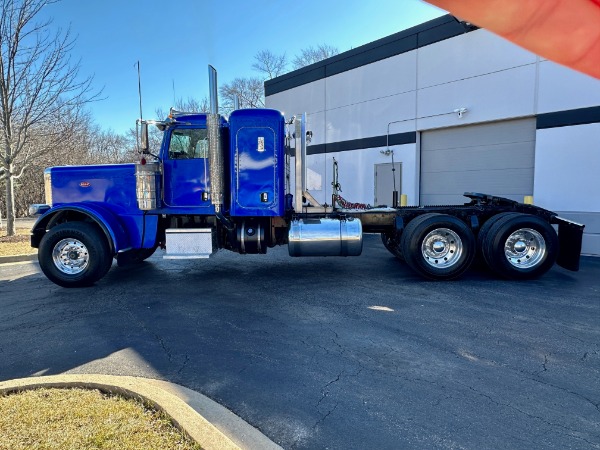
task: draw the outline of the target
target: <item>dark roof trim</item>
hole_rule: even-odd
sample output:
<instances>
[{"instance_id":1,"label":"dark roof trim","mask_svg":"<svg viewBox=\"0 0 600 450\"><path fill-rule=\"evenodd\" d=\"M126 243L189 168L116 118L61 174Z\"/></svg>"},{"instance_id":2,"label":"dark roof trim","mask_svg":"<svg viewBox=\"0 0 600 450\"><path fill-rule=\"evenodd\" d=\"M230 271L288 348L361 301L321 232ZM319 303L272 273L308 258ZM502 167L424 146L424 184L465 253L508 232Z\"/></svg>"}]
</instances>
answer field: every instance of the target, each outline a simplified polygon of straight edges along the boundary
<instances>
[{"instance_id":1,"label":"dark roof trim","mask_svg":"<svg viewBox=\"0 0 600 450\"><path fill-rule=\"evenodd\" d=\"M268 96L347 71L381 60L413 50L475 30L477 27L461 21L450 15L440 17L392 35L342 53L327 59L270 80L265 81L265 95Z\"/></svg>"},{"instance_id":2,"label":"dark roof trim","mask_svg":"<svg viewBox=\"0 0 600 450\"><path fill-rule=\"evenodd\" d=\"M323 144L311 145L307 147L307 155L312 155L366 149L382 147L386 147L388 142L386 135L371 137ZM404 132L406 133L389 134L389 145L400 145L416 143L416 132ZM289 154L293 156L296 154L293 148L288 150Z\"/></svg>"},{"instance_id":3,"label":"dark roof trim","mask_svg":"<svg viewBox=\"0 0 600 450\"><path fill-rule=\"evenodd\" d=\"M540 114L537 116L536 125L536 129L544 129L585 124L600 123L600 106L592 107Z\"/></svg>"}]
</instances>

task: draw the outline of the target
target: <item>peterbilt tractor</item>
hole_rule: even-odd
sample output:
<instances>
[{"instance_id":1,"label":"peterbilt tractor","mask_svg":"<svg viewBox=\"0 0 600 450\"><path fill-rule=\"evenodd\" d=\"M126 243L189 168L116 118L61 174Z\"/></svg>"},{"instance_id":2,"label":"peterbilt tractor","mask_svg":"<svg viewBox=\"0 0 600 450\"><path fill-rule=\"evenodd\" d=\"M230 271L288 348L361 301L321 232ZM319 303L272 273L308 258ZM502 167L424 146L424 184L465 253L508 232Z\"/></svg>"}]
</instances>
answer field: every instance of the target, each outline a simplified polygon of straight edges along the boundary
<instances>
[{"instance_id":1,"label":"peterbilt tractor","mask_svg":"<svg viewBox=\"0 0 600 450\"><path fill-rule=\"evenodd\" d=\"M541 276L556 263L569 270L578 271L584 226L561 218L555 213L536 206L486 194L464 193L467 200L464 205L403 207L397 205L397 194L389 207L361 208L343 201L334 183L331 205L320 205L307 189L305 167L307 142L313 134L306 128L305 114L286 119L281 112L271 109L236 109L226 118L218 114L216 72L209 66L211 109L209 114L172 112L167 119L160 121L139 120L141 160L132 164L53 167L44 171L46 205L32 205L30 213L40 215L31 232L31 246L37 248L41 269L50 280L63 287L90 286L110 271L114 258L119 266L144 261L161 246L167 259L207 258L220 249L245 254L266 254L269 248L286 244L291 257L359 256L362 251L364 233L380 233L384 247L423 277L435 280L450 280L460 276L475 262L485 264L497 275L511 279L528 279ZM148 125L155 125L164 134L160 148L154 155L148 145ZM294 188L291 182L291 154L294 158Z\"/></svg>"}]
</instances>

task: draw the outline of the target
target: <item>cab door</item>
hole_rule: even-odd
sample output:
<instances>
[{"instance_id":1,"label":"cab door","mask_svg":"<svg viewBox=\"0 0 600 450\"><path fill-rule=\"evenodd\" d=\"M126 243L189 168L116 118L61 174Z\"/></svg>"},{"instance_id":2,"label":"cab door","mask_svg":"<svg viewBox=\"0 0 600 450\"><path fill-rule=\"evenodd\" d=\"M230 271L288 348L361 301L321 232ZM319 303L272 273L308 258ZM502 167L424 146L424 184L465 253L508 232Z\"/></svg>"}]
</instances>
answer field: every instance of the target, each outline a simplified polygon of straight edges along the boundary
<instances>
[{"instance_id":1,"label":"cab door","mask_svg":"<svg viewBox=\"0 0 600 450\"><path fill-rule=\"evenodd\" d=\"M207 133L206 129L192 128L175 128L170 131L168 149L164 152L163 165L164 172L163 200L166 206L175 207L209 208L212 206L208 194L209 190L208 147Z\"/></svg>"}]
</instances>

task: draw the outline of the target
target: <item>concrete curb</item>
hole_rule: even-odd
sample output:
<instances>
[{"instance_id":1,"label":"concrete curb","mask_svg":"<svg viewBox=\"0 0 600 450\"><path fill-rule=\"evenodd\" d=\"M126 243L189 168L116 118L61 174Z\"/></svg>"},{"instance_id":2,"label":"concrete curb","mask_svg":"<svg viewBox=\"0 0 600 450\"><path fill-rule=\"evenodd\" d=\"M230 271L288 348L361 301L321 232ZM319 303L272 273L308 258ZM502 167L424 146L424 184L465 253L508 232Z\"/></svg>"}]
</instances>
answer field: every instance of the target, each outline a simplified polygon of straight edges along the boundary
<instances>
[{"instance_id":1,"label":"concrete curb","mask_svg":"<svg viewBox=\"0 0 600 450\"><path fill-rule=\"evenodd\" d=\"M94 375L58 375L26 378L0 382L0 395L28 389L57 387L62 388L76 387L99 390L145 401L170 416L174 424L188 435L205 449L282 449L259 431L219 404L196 392L182 386L164 381L126 376Z\"/></svg>"},{"instance_id":2,"label":"concrete curb","mask_svg":"<svg viewBox=\"0 0 600 450\"><path fill-rule=\"evenodd\" d=\"M0 264L10 263L21 262L25 262L36 261L37 259L37 254L28 254L26 255L18 255L4 256L0 256Z\"/></svg>"}]
</instances>

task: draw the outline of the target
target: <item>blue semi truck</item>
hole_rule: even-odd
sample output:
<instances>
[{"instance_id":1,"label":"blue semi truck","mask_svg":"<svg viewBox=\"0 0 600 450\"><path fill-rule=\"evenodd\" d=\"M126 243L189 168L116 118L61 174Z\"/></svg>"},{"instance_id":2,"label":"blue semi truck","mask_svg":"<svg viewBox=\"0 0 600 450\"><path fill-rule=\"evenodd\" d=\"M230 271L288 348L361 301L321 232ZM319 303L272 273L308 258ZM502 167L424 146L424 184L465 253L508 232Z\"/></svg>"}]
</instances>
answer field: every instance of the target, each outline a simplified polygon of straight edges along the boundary
<instances>
[{"instance_id":1,"label":"blue semi truck","mask_svg":"<svg viewBox=\"0 0 600 450\"><path fill-rule=\"evenodd\" d=\"M495 273L505 278L526 279L541 276L556 263L570 270L578 270L584 226L564 219L545 209L486 194L464 193L468 200L464 205L399 207L396 200L389 206L364 209L338 207L340 198L334 187L331 205L320 205L306 188L305 162L307 141L313 135L307 128L304 114L285 120L281 112L270 109L237 109L226 119L217 113L216 72L209 66L211 90L211 112L207 114L172 112L165 121L140 121L141 161L134 164L54 167L44 171L46 205L32 205L30 213L40 215L31 232L31 245L37 249L40 266L50 280L63 287L91 286L109 271L115 258L119 266L144 261L159 247L165 249L164 258L176 259L207 258L219 249L245 254L264 254L274 246L287 245L290 256L360 256L364 232L380 234L384 246L419 274L429 279L446 280L459 277L476 261L486 264ZM164 133L160 150L153 155L148 143L148 125L156 125ZM292 156L295 170L293 191L291 180Z\"/></svg>"}]
</instances>

